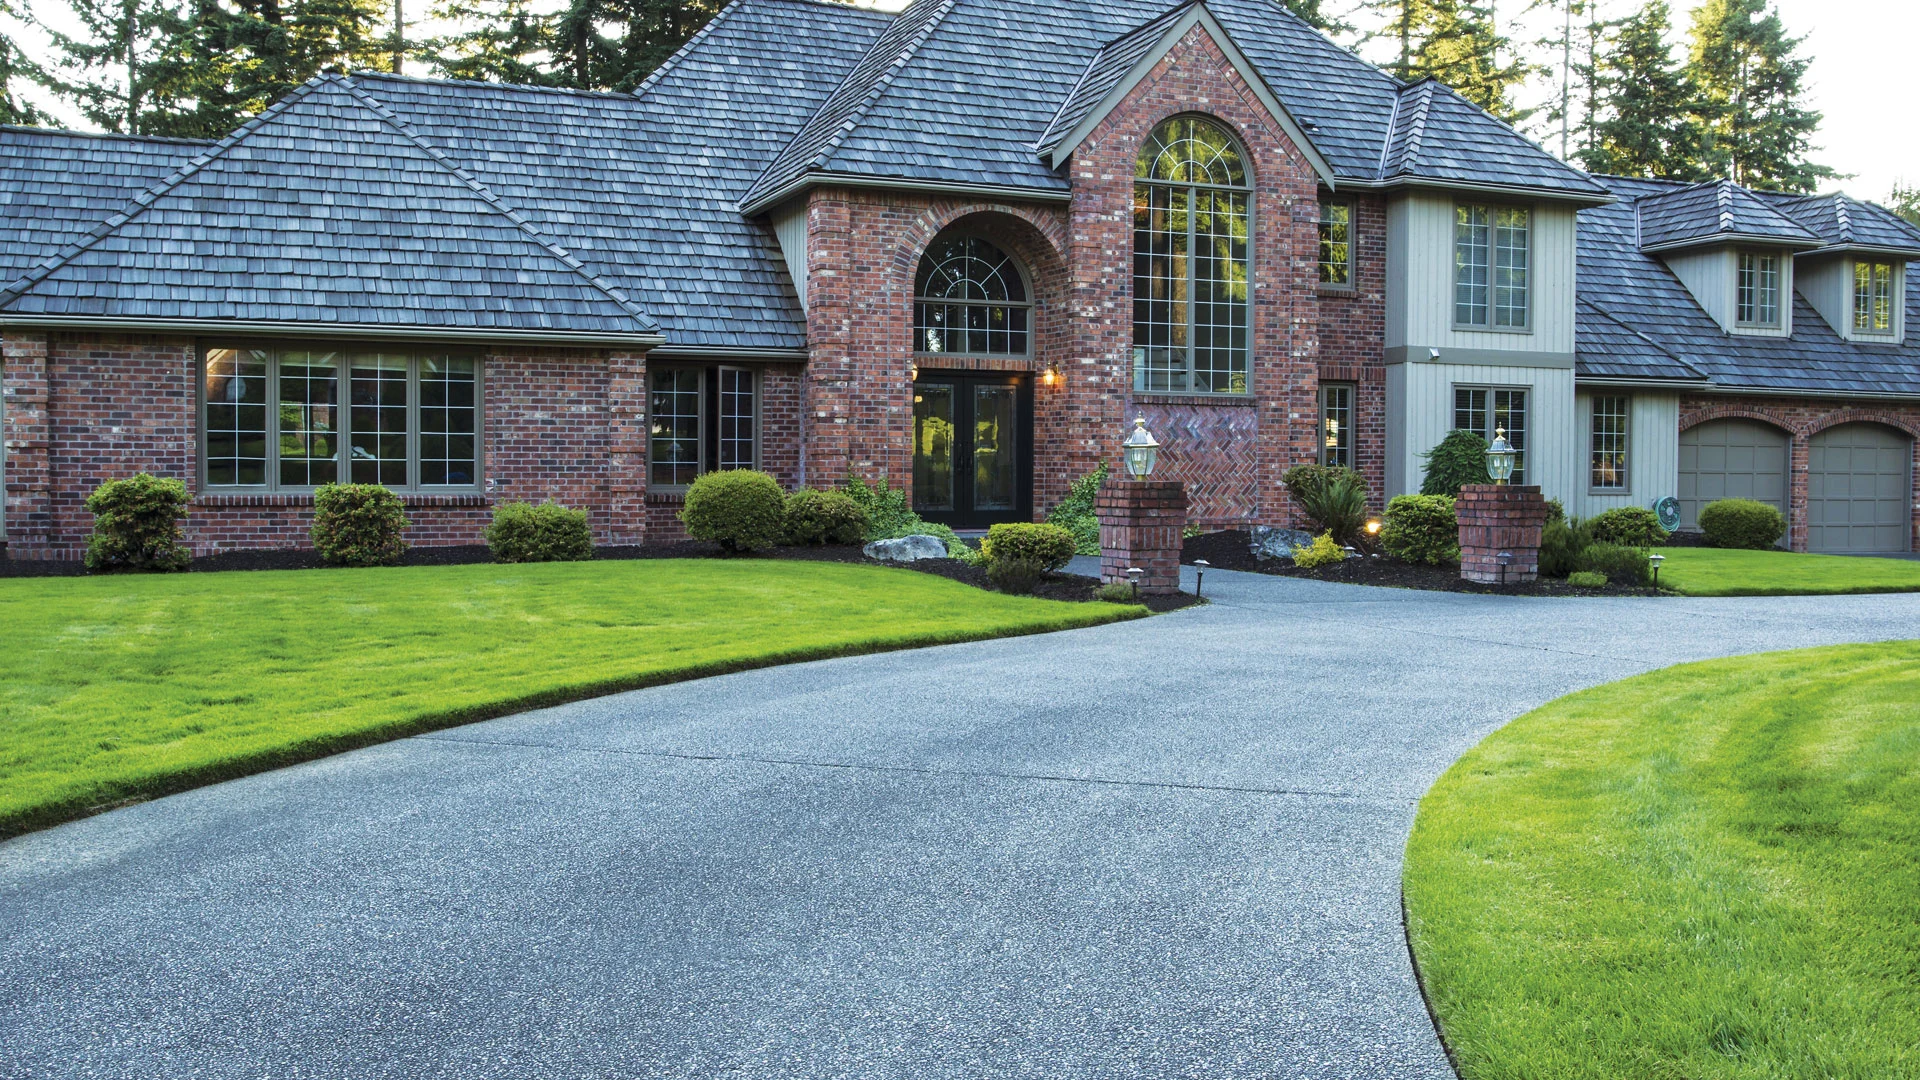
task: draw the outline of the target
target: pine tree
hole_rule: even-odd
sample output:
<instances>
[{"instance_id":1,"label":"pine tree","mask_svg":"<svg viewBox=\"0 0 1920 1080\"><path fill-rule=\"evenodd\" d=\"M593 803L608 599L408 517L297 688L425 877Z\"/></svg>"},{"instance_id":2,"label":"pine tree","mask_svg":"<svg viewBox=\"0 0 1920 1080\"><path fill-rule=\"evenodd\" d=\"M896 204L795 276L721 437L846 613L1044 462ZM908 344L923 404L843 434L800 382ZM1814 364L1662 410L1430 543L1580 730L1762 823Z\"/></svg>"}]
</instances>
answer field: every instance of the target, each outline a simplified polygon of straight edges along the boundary
<instances>
[{"instance_id":1,"label":"pine tree","mask_svg":"<svg viewBox=\"0 0 1920 1080\"><path fill-rule=\"evenodd\" d=\"M1886 200L1886 207L1908 221L1920 226L1920 187L1907 185L1903 180L1896 180Z\"/></svg>"},{"instance_id":2,"label":"pine tree","mask_svg":"<svg viewBox=\"0 0 1920 1080\"><path fill-rule=\"evenodd\" d=\"M1595 128L1601 117L1611 88L1599 63L1606 42L1619 26L1619 20L1606 18L1600 0L1553 0L1562 18L1558 33L1537 43L1556 62L1558 92L1545 113L1551 134L1556 133L1559 156L1566 161L1591 152L1596 144Z\"/></svg>"},{"instance_id":3,"label":"pine tree","mask_svg":"<svg viewBox=\"0 0 1920 1080\"><path fill-rule=\"evenodd\" d=\"M1588 171L1649 178L1700 180L1700 135L1693 118L1692 91L1667 41L1672 27L1670 9L1664 0L1654 0L1621 23L1609 46L1597 57L1595 80L1606 89L1607 108L1594 123L1590 146L1576 157Z\"/></svg>"},{"instance_id":4,"label":"pine tree","mask_svg":"<svg viewBox=\"0 0 1920 1080\"><path fill-rule=\"evenodd\" d=\"M432 10L438 20L466 28L459 33L428 41L425 48L426 59L439 73L451 78L490 81L526 85L567 86L567 75L554 72L546 61L558 20L555 15L536 12L530 0L446 0Z\"/></svg>"},{"instance_id":5,"label":"pine tree","mask_svg":"<svg viewBox=\"0 0 1920 1080\"><path fill-rule=\"evenodd\" d=\"M1801 192L1812 190L1820 181L1838 176L1832 169L1807 161L1811 138L1822 115L1805 107L1803 81L1810 61L1795 54L1803 39L1788 36L1779 15L1768 8L1768 0L1708 0L1693 13L1687 74L1693 88L1693 114L1703 140L1697 159L1701 173L1727 177L1747 186Z\"/></svg>"},{"instance_id":6,"label":"pine tree","mask_svg":"<svg viewBox=\"0 0 1920 1080\"><path fill-rule=\"evenodd\" d=\"M1526 80L1533 68L1514 54L1509 41L1496 31L1491 4L1477 4L1467 0L1366 0L1362 7L1384 17L1384 27L1368 36L1368 40L1387 38L1397 43L1397 57L1386 65L1388 71L1407 83L1431 76L1490 113L1513 124L1531 113L1514 108L1508 92ZM1509 54L1503 64L1501 52Z\"/></svg>"},{"instance_id":7,"label":"pine tree","mask_svg":"<svg viewBox=\"0 0 1920 1080\"><path fill-rule=\"evenodd\" d=\"M68 0L84 36L75 36L47 27L55 53L54 66L41 72L44 83L55 93L73 102L88 120L111 132L145 134L166 126L166 117L179 107L180 50L189 21L174 0Z\"/></svg>"},{"instance_id":8,"label":"pine tree","mask_svg":"<svg viewBox=\"0 0 1920 1080\"><path fill-rule=\"evenodd\" d=\"M452 76L596 90L629 90L651 73L724 6L723 0L572 0L552 15L537 14L526 0L490 3L485 0L448 0L436 11L444 17L469 20L467 31L429 43L430 62L441 72Z\"/></svg>"}]
</instances>

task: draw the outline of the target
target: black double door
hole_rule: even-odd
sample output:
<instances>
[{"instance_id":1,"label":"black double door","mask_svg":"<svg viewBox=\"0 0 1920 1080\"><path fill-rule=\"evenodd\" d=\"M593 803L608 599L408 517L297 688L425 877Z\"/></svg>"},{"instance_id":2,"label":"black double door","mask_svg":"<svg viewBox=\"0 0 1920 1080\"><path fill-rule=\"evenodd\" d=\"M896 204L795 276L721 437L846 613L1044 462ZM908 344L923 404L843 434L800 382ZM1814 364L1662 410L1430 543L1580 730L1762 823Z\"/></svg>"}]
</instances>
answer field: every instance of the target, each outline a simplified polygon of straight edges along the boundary
<instances>
[{"instance_id":1,"label":"black double door","mask_svg":"<svg viewBox=\"0 0 1920 1080\"><path fill-rule=\"evenodd\" d=\"M914 383L914 510L924 518L958 529L982 529L994 523L1031 520L1032 457L1032 386L1029 376L971 372L921 372Z\"/></svg>"}]
</instances>

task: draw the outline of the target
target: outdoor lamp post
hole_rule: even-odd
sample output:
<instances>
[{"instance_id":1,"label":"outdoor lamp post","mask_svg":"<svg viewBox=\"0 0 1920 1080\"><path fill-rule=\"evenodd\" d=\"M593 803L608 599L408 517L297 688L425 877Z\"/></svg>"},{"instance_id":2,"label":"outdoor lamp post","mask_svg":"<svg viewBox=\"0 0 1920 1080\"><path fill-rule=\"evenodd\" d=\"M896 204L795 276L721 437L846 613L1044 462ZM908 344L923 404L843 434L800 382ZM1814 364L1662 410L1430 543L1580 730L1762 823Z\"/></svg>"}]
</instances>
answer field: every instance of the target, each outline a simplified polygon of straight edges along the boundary
<instances>
[{"instance_id":1,"label":"outdoor lamp post","mask_svg":"<svg viewBox=\"0 0 1920 1080\"><path fill-rule=\"evenodd\" d=\"M1202 594L1205 570L1210 566L1210 561L1203 559L1196 559L1194 565L1196 569L1196 587L1195 596L1199 598Z\"/></svg>"},{"instance_id":2,"label":"outdoor lamp post","mask_svg":"<svg viewBox=\"0 0 1920 1080\"><path fill-rule=\"evenodd\" d=\"M1139 416L1135 422L1135 427L1122 442L1124 462L1128 472L1134 479L1144 481L1151 475L1156 463L1159 444L1145 427L1144 416Z\"/></svg>"},{"instance_id":3,"label":"outdoor lamp post","mask_svg":"<svg viewBox=\"0 0 1920 1080\"><path fill-rule=\"evenodd\" d=\"M1513 472L1516 454L1515 450L1505 437L1503 428L1496 428L1496 438L1486 452L1488 473L1494 484L1507 484Z\"/></svg>"}]
</instances>

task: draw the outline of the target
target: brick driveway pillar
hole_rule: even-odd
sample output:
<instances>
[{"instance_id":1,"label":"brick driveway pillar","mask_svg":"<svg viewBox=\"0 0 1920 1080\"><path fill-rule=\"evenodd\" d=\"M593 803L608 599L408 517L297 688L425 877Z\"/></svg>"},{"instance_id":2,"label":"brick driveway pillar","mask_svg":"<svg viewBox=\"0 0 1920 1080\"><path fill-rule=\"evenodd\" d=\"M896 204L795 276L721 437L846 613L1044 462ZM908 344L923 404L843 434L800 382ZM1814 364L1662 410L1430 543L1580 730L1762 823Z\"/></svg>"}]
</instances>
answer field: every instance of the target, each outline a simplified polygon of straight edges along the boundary
<instances>
[{"instance_id":1,"label":"brick driveway pillar","mask_svg":"<svg viewBox=\"0 0 1920 1080\"><path fill-rule=\"evenodd\" d=\"M1184 484L1179 481L1138 481L1116 476L1101 486L1095 505L1101 545L1101 581L1128 583L1127 569L1134 566L1144 571L1139 584L1141 593L1173 593L1179 591L1179 560L1186 520L1187 502Z\"/></svg>"},{"instance_id":2,"label":"brick driveway pillar","mask_svg":"<svg viewBox=\"0 0 1920 1080\"><path fill-rule=\"evenodd\" d=\"M1456 503L1461 553L1461 578L1479 582L1527 582L1536 580L1542 527L1549 511L1539 485L1465 485ZM1498 557L1503 552L1511 557L1504 571Z\"/></svg>"}]
</instances>

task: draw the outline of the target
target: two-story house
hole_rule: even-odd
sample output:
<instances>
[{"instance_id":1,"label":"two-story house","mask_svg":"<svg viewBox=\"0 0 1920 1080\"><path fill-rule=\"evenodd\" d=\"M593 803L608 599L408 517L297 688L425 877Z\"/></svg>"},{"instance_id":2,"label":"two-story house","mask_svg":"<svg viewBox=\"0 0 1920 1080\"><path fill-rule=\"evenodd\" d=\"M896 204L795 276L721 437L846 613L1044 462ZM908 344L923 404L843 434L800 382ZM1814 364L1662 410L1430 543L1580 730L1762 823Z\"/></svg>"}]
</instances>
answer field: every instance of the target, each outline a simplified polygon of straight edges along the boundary
<instances>
[{"instance_id":1,"label":"two-story house","mask_svg":"<svg viewBox=\"0 0 1920 1080\"><path fill-rule=\"evenodd\" d=\"M1195 519L1215 527L1289 520L1281 473L1301 461L1348 464L1369 475L1379 499L1418 487L1422 455L1451 428L1504 429L1523 451L1518 474L1581 513L1676 495L1690 508L1723 492L1778 498L1803 546L1904 549L1912 543L1913 355L1905 343L1905 262L1920 234L1874 206L1587 177L1432 80L1406 86L1342 50L1270 0L1207 0L1155 10L1119 0L920 0L898 15L805 0L737 0L630 95L359 75L319 77L222 141L208 144L12 130L0 134L0 337L4 337L5 531L15 557L72 557L84 546L90 488L140 469L184 478L196 494L187 533L197 549L304 544L314 486L339 479L387 484L404 494L419 543L474 543L495 501L551 498L587 509L601 543L673 538L685 486L708 469L761 467L790 487L885 476L927 517L963 527L1041 516L1143 416L1163 444L1163 473L1187 481ZM1870 464L1874 489L1902 485L1902 527L1832 527L1857 489ZM1776 475L1746 461L1765 431L1787 449Z\"/></svg>"}]
</instances>

